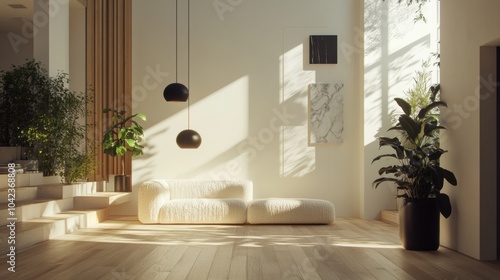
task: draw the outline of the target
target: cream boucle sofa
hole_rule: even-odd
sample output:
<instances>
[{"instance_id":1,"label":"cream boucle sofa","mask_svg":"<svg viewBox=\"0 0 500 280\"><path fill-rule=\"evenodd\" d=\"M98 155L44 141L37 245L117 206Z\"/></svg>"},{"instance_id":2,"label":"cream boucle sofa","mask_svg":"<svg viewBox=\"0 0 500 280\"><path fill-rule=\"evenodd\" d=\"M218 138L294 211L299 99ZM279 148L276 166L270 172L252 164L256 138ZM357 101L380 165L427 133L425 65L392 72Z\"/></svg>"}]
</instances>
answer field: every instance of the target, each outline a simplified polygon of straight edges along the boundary
<instances>
[{"instance_id":1,"label":"cream boucle sofa","mask_svg":"<svg viewBox=\"0 0 500 280\"><path fill-rule=\"evenodd\" d=\"M141 222L147 224L242 224L246 223L255 224L331 224L335 218L335 213L333 204L327 200L298 198L273 198L253 200L253 182L246 180L154 180L145 182L140 186L138 194L138 217Z\"/></svg>"},{"instance_id":2,"label":"cream boucle sofa","mask_svg":"<svg viewBox=\"0 0 500 280\"><path fill-rule=\"evenodd\" d=\"M168 224L186 224L190 223L199 224L241 224L246 223L247 217L247 202L252 201L253 191L253 185L251 181L245 180L155 180L144 182L140 187L138 193L138 218L143 223L149 224L153 223Z\"/></svg>"}]
</instances>

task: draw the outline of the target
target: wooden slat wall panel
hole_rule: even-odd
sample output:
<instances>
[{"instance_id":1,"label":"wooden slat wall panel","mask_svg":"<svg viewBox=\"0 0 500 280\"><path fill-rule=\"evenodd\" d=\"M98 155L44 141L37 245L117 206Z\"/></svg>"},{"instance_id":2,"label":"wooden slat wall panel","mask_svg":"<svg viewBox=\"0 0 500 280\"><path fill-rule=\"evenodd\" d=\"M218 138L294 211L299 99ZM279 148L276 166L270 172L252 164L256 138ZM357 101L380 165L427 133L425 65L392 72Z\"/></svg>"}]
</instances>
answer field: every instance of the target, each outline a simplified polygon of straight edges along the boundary
<instances>
[{"instance_id":1,"label":"wooden slat wall panel","mask_svg":"<svg viewBox=\"0 0 500 280\"><path fill-rule=\"evenodd\" d=\"M112 158L102 153L102 136L110 122L102 112L104 108L114 108L131 113L131 16L131 0L88 0L87 6L87 83L93 90L93 101L89 105L88 123L94 128L89 129L89 137L95 141L97 150L96 161L99 165L92 180L108 180L109 174L123 174L131 175L131 159L130 155L125 156L125 163L123 167L121 157Z\"/></svg>"}]
</instances>

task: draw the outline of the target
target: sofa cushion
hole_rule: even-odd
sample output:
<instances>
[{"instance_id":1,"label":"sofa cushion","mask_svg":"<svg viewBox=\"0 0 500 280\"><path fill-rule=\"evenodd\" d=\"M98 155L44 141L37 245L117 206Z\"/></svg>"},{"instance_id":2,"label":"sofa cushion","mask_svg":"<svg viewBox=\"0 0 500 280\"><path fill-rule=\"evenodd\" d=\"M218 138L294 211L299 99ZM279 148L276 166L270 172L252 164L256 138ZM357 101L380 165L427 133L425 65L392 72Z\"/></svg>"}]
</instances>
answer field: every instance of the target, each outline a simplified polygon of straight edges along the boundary
<instances>
[{"instance_id":1,"label":"sofa cushion","mask_svg":"<svg viewBox=\"0 0 500 280\"><path fill-rule=\"evenodd\" d=\"M274 198L269 199L259 199L249 202L247 212L247 221L252 224L329 224L333 222L335 216L333 204L329 201L316 199Z\"/></svg>"},{"instance_id":2,"label":"sofa cushion","mask_svg":"<svg viewBox=\"0 0 500 280\"><path fill-rule=\"evenodd\" d=\"M238 199L217 199L195 198L193 199L176 199L166 202L159 211L158 223L167 224L242 224L246 222L247 216L247 207L245 201Z\"/></svg>"},{"instance_id":3,"label":"sofa cushion","mask_svg":"<svg viewBox=\"0 0 500 280\"><path fill-rule=\"evenodd\" d=\"M246 201L253 199L253 185L252 181L246 180L208 180L172 179L170 180L165 180L170 190L170 196L172 200L178 199L199 198L233 199L240 199Z\"/></svg>"},{"instance_id":4,"label":"sofa cushion","mask_svg":"<svg viewBox=\"0 0 500 280\"><path fill-rule=\"evenodd\" d=\"M159 210L166 202L170 201L170 194L168 186L166 180L151 180L143 183L140 187L138 191L138 216L139 220L143 223L157 223L158 221Z\"/></svg>"}]
</instances>

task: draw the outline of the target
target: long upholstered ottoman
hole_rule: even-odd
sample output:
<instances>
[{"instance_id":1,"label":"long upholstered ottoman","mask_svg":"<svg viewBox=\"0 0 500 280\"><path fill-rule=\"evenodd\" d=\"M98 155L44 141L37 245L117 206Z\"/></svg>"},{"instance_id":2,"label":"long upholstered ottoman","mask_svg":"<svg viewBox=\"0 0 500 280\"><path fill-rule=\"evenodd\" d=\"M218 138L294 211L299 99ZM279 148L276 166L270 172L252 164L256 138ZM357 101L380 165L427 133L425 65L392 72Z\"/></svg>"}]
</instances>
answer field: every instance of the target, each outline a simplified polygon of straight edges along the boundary
<instances>
[{"instance_id":1,"label":"long upholstered ottoman","mask_svg":"<svg viewBox=\"0 0 500 280\"><path fill-rule=\"evenodd\" d=\"M251 224L330 224L334 221L335 217L334 205L330 201L315 199L271 198L269 199L259 199L253 200L248 203L247 216L247 222Z\"/></svg>"}]
</instances>

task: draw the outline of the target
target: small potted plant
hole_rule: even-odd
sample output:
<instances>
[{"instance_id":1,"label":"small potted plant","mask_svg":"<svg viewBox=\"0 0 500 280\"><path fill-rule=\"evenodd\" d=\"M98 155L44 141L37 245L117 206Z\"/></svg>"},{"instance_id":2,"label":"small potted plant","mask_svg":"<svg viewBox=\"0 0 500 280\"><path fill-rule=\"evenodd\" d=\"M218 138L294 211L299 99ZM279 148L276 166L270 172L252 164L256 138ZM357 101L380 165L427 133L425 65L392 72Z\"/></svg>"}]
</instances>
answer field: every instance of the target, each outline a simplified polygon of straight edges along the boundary
<instances>
[{"instance_id":1,"label":"small potted plant","mask_svg":"<svg viewBox=\"0 0 500 280\"><path fill-rule=\"evenodd\" d=\"M439 162L440 158L446 151L439 147L439 138L435 134L441 129L445 129L440 124L435 110L440 106L446 106L446 102L438 101L433 101L425 107L414 113L410 104L403 99L395 98L396 102L403 111L399 116L394 126L389 129L399 132L398 136L393 138L387 137L379 137L379 147L391 147L394 152L380 155L374 158L372 163L383 158L396 159L396 164L380 168L379 175L390 175L376 179L373 183L374 189L384 182L396 183L398 191L398 197L403 199L403 205L399 211L400 227L400 236L404 247L409 250L437 250L439 246L439 212L447 219L451 214L452 209L449 196L441 192L445 180L452 185L458 185L454 174L450 171L441 167Z\"/></svg>"},{"instance_id":2,"label":"small potted plant","mask_svg":"<svg viewBox=\"0 0 500 280\"><path fill-rule=\"evenodd\" d=\"M112 125L105 131L102 141L104 153L114 157L119 155L123 157L126 153L130 153L132 157L142 155L144 147L141 144L144 138L144 132L143 128L135 119L136 117L146 122L146 116L138 113L126 117L126 111L107 108L102 111L105 114L111 113L111 121ZM115 191L131 191L130 178L124 174L124 160L122 157L122 173L115 177Z\"/></svg>"}]
</instances>

